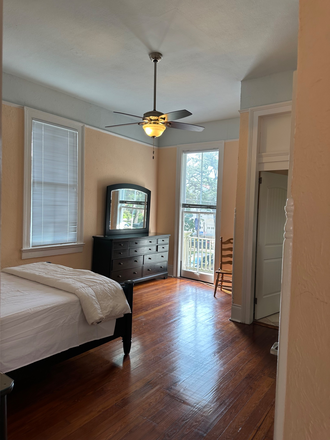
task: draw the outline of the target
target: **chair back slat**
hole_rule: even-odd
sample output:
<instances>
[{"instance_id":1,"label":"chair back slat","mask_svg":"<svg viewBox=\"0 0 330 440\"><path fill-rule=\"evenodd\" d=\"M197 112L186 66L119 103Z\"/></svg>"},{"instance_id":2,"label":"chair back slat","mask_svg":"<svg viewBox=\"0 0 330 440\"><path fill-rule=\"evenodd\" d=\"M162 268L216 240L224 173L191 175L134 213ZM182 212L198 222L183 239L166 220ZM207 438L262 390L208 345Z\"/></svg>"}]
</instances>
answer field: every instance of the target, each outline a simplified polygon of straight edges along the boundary
<instances>
[{"instance_id":1,"label":"chair back slat","mask_svg":"<svg viewBox=\"0 0 330 440\"><path fill-rule=\"evenodd\" d=\"M220 239L220 268L221 270L223 265L229 266L228 265L232 266L233 262L233 238L230 238L224 241L222 237Z\"/></svg>"},{"instance_id":2,"label":"chair back slat","mask_svg":"<svg viewBox=\"0 0 330 440\"><path fill-rule=\"evenodd\" d=\"M214 293L214 297L216 297L216 293L219 282L220 284L220 288L223 292L231 294L232 292L232 276L233 254L233 238L230 238L224 241L222 237L220 237L220 268L216 271L217 275L215 285ZM226 265L226 268L222 267Z\"/></svg>"}]
</instances>

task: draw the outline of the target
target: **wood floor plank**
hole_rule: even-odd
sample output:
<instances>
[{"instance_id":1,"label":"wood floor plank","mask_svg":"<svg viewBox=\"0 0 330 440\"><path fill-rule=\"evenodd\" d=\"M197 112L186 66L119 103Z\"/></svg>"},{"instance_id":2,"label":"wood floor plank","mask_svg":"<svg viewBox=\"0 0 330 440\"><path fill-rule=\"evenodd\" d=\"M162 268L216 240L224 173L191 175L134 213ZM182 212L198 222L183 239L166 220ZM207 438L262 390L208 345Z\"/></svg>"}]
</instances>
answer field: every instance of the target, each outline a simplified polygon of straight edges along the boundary
<instances>
[{"instance_id":1,"label":"wood floor plank","mask_svg":"<svg viewBox=\"0 0 330 440\"><path fill-rule=\"evenodd\" d=\"M269 410L266 416L259 427L259 428L256 433L252 435L252 437L248 440L272 440L273 438L274 426L274 420L275 404L273 404Z\"/></svg>"},{"instance_id":2,"label":"wood floor plank","mask_svg":"<svg viewBox=\"0 0 330 440\"><path fill-rule=\"evenodd\" d=\"M124 358L121 341L116 340L69 360L56 365L23 383L15 383L14 391L8 396L8 438L12 440L131 440L185 439L272 440L276 370L276 357L269 354L270 347L277 339L277 331L262 326L238 324L230 321L231 297L219 291L215 300L212 286L184 279L168 278L139 284L134 287L133 341L130 356Z\"/></svg>"}]
</instances>

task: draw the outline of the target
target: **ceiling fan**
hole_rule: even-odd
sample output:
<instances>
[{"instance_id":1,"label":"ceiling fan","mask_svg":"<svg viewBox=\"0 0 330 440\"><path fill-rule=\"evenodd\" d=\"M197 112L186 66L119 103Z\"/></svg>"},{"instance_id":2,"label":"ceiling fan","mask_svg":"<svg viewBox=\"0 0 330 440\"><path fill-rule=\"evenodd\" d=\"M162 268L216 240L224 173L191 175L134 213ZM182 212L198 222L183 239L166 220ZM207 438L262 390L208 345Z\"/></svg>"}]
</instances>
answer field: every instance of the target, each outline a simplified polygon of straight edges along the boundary
<instances>
[{"instance_id":1,"label":"ceiling fan","mask_svg":"<svg viewBox=\"0 0 330 440\"><path fill-rule=\"evenodd\" d=\"M167 128L173 128L186 130L200 132L204 130L204 127L175 121L177 119L181 119L193 114L186 110L180 110L167 113L164 114L156 110L156 89L157 67L158 62L162 59L162 54L157 52L152 52L148 56L154 64L154 106L152 111L146 112L143 116L139 116L115 111L114 113L141 119L143 121L137 122L106 126L106 128L112 128L121 126L136 125L141 125L147 135L153 138L161 136L166 129Z\"/></svg>"}]
</instances>

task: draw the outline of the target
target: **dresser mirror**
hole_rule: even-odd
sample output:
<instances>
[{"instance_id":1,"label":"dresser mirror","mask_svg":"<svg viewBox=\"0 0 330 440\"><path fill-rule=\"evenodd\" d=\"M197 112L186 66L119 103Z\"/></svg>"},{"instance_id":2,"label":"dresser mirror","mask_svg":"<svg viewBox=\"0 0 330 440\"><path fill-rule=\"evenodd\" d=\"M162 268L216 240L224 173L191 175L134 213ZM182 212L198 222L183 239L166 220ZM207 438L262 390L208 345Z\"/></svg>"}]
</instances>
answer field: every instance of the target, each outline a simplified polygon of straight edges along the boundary
<instances>
[{"instance_id":1,"label":"dresser mirror","mask_svg":"<svg viewBox=\"0 0 330 440\"><path fill-rule=\"evenodd\" d=\"M110 236L121 234L148 234L149 230L150 206L150 199L151 193L148 189L138 185L128 184L116 184L107 186L106 202L105 235Z\"/></svg>"}]
</instances>

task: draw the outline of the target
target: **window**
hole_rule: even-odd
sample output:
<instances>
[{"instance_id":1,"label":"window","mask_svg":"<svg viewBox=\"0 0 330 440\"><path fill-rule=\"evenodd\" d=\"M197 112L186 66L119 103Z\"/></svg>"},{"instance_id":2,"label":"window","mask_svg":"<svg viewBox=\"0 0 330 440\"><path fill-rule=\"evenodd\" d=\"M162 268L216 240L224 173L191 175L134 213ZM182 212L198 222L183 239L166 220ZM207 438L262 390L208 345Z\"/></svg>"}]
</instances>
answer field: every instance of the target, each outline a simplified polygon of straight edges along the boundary
<instances>
[{"instance_id":1,"label":"window","mask_svg":"<svg viewBox=\"0 0 330 440\"><path fill-rule=\"evenodd\" d=\"M129 229L142 228L146 227L145 224L145 219L146 203L147 195L139 191L121 189L123 190L119 190L119 203L117 224L120 224L119 229Z\"/></svg>"},{"instance_id":2,"label":"window","mask_svg":"<svg viewBox=\"0 0 330 440\"><path fill-rule=\"evenodd\" d=\"M212 283L214 276L214 256L216 240L215 231L217 208L218 179L219 157L219 149L208 151L196 151L184 152L182 158L182 173L181 222L181 235L182 239L181 246L181 276L189 278L196 279Z\"/></svg>"},{"instance_id":3,"label":"window","mask_svg":"<svg viewBox=\"0 0 330 440\"><path fill-rule=\"evenodd\" d=\"M83 158L82 125L78 123L31 109L25 108L25 159L24 212L24 225L22 258L27 258L52 255L82 251L82 216L83 184L82 180Z\"/></svg>"}]
</instances>

